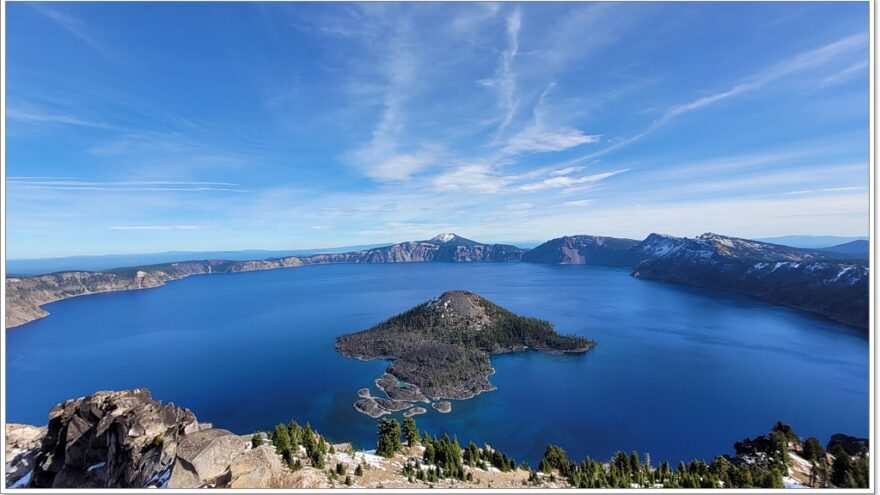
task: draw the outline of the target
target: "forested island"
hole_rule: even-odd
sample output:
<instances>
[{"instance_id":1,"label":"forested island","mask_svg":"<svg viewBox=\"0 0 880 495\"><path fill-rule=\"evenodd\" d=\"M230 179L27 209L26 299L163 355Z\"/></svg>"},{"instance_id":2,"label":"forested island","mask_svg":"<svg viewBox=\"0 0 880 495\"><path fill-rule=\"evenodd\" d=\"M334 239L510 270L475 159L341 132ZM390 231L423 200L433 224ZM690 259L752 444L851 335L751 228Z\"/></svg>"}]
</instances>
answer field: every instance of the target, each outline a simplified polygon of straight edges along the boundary
<instances>
[{"instance_id":1,"label":"forested island","mask_svg":"<svg viewBox=\"0 0 880 495\"><path fill-rule=\"evenodd\" d=\"M376 383L395 404L376 404L363 396L356 406L361 411L374 416L384 408L389 412L400 409L403 401L413 402L444 398L467 399L485 391L495 390L487 378L494 372L489 359L489 355L531 349L544 352L563 353L584 353L596 344L592 341L581 337L558 334L549 322L534 318L519 316L473 293L464 291L447 291L437 298L419 305L366 330L337 337L336 350L346 356L361 359L395 359L393 363ZM437 403L434 408L441 412L448 412L450 406Z\"/></svg>"}]
</instances>

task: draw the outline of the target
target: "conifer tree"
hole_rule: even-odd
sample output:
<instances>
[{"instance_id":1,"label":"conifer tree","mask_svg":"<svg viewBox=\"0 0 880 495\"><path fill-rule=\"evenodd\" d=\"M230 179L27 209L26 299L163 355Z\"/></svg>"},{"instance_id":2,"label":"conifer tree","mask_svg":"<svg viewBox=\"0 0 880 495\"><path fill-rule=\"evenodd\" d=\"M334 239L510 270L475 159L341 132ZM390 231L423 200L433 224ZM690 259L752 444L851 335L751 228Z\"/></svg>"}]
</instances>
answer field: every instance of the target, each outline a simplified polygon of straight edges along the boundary
<instances>
[{"instance_id":1,"label":"conifer tree","mask_svg":"<svg viewBox=\"0 0 880 495\"><path fill-rule=\"evenodd\" d=\"M378 429L379 437L378 439L376 453L384 457L392 457L401 447L400 434L401 436L401 428L399 422L395 419L383 419L379 424Z\"/></svg>"}]
</instances>

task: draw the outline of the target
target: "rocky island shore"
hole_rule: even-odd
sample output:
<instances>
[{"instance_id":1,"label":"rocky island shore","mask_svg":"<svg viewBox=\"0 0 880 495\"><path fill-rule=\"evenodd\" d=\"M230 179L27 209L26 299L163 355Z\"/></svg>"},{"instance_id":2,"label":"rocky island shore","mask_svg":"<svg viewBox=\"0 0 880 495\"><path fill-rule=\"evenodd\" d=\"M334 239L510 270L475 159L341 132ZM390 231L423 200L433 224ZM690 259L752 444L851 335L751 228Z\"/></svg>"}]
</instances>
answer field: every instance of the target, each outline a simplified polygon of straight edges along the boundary
<instances>
[{"instance_id":1,"label":"rocky island shore","mask_svg":"<svg viewBox=\"0 0 880 495\"><path fill-rule=\"evenodd\" d=\"M394 412L403 403L429 402L436 411L446 413L451 411L452 403L440 399L467 399L496 388L487 379L494 371L488 357L493 354L529 350L558 353L584 353L596 344L581 337L559 335L549 322L516 315L475 294L464 291L448 291L437 298L391 318L369 329L339 337L336 342L336 350L346 356L361 359L394 359L384 374L376 380L376 385L389 399L379 399L361 396L355 405L358 410L373 417Z\"/></svg>"}]
</instances>

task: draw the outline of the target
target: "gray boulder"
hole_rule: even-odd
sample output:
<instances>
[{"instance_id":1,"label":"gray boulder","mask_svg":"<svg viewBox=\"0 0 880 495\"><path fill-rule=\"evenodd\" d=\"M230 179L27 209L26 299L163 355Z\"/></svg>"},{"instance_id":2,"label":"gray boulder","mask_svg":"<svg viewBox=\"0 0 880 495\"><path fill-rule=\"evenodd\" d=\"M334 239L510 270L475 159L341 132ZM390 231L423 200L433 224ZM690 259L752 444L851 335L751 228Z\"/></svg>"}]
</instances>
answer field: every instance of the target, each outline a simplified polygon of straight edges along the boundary
<instances>
[{"instance_id":1,"label":"gray boulder","mask_svg":"<svg viewBox=\"0 0 880 495\"><path fill-rule=\"evenodd\" d=\"M167 485L168 488L193 488L223 484L227 481L229 468L232 461L246 450L248 445L245 439L226 430L218 429L210 429L191 433L183 437L177 448L177 457Z\"/></svg>"},{"instance_id":2,"label":"gray boulder","mask_svg":"<svg viewBox=\"0 0 880 495\"><path fill-rule=\"evenodd\" d=\"M273 480L280 479L286 472L280 458L272 445L262 445L253 449L249 449L234 459L229 467L229 480L226 486L230 488L270 488Z\"/></svg>"}]
</instances>

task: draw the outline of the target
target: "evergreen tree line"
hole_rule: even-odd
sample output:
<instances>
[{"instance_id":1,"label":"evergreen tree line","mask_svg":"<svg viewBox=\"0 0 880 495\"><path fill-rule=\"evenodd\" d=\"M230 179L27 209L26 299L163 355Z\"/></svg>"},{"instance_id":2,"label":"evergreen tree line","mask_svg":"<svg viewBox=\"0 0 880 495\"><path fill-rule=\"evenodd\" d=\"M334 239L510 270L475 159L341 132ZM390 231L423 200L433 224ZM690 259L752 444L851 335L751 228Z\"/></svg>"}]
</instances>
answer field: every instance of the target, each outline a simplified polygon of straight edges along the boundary
<instances>
[{"instance_id":1,"label":"evergreen tree line","mask_svg":"<svg viewBox=\"0 0 880 495\"><path fill-rule=\"evenodd\" d=\"M642 459L635 450L628 456L622 452L617 452L606 466L588 457L579 464L569 461L564 450L554 445L548 446L537 470L551 476L554 470L576 488L621 488L644 487L683 488L784 488L783 477L788 474L789 444L800 444L800 439L787 424L778 421L769 434L738 442L734 445L736 457L718 456L709 464L697 459L686 464L681 461L674 470L667 461L654 468L647 453ZM800 455L812 465L810 485L815 487L868 488L869 461L865 455L853 459L840 445L835 445L831 453L835 457L829 472L828 459L818 440L812 436L803 442ZM542 479L533 470L527 482L538 484Z\"/></svg>"},{"instance_id":2,"label":"evergreen tree line","mask_svg":"<svg viewBox=\"0 0 880 495\"><path fill-rule=\"evenodd\" d=\"M325 455L329 452L330 448L323 437L313 431L309 423L302 427L293 419L289 425L278 424L269 436L270 440L276 451L291 470L295 471L302 468L302 462L299 457L300 447L305 449L305 456L313 467L321 469L325 467Z\"/></svg>"},{"instance_id":3,"label":"evergreen tree line","mask_svg":"<svg viewBox=\"0 0 880 495\"><path fill-rule=\"evenodd\" d=\"M421 444L424 448L421 458L404 466L403 473L410 481L437 482L443 479L472 481L472 468L488 470L490 466L504 472L524 469L529 471L529 478L524 483L537 485L548 479L554 482L559 476L575 488L631 488L635 487L680 488L784 488L783 477L787 475L791 444L800 447L799 455L811 464L809 485L813 487L840 488L868 488L870 467L867 451L851 455L840 443L830 446L830 452L826 452L814 436L802 441L784 422L777 422L768 434L734 443L735 456L717 456L708 464L701 460L680 463L674 468L665 461L654 467L649 454L641 456L635 450L629 455L619 451L605 464L587 457L579 463L569 460L566 451L555 445L548 445L536 469L523 462L519 467L514 460L496 449L486 446L479 448L472 442L462 449L457 437L446 434L438 438L426 432L420 434L415 419L410 417L401 424L395 419L383 419L378 425L377 455L390 458L403 450L404 442L409 446ZM303 447L312 467L323 468L328 446L323 437L313 432L309 424L302 428L293 420L289 425L279 424L270 435L271 443L292 470L302 468L301 461L295 455ZM341 475L346 472L344 464L336 464L336 474ZM363 466L359 464L353 473L357 476L363 476ZM254 447L262 443L261 436L254 435ZM348 475L345 484L352 484Z\"/></svg>"}]
</instances>

